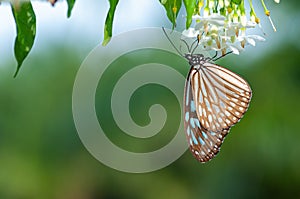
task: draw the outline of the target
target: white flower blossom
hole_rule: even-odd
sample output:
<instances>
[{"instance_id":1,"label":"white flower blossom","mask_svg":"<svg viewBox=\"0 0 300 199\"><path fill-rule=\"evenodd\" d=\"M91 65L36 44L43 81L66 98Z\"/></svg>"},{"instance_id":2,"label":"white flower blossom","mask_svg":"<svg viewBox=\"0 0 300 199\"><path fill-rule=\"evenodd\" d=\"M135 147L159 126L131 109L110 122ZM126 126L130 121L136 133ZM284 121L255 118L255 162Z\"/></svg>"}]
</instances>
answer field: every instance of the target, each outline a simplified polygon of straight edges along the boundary
<instances>
[{"instance_id":1,"label":"white flower blossom","mask_svg":"<svg viewBox=\"0 0 300 199\"><path fill-rule=\"evenodd\" d=\"M183 31L182 34L184 37L193 38L197 37L199 35L199 31L195 30L195 28L190 28L188 29Z\"/></svg>"},{"instance_id":2,"label":"white flower blossom","mask_svg":"<svg viewBox=\"0 0 300 199\"><path fill-rule=\"evenodd\" d=\"M247 43L248 43L253 46L257 45L256 44L256 41L265 41L265 38L262 37L258 35L250 35L246 36L240 36L236 39L241 42L244 41Z\"/></svg>"},{"instance_id":3,"label":"white flower blossom","mask_svg":"<svg viewBox=\"0 0 300 199\"><path fill-rule=\"evenodd\" d=\"M247 30L251 29L256 28L257 24L261 29L260 21L255 13L252 5L252 1L250 1L250 7L251 9L249 17L247 15L244 7L244 3L238 6L231 4L229 0L219 1L218 5L215 2L217 1L207 0L206 5L202 11L199 7L199 11L192 18L194 22L192 27L182 32L182 36L189 38L197 38L200 47L204 50L213 50L218 52L221 51L223 55L230 50L235 54L239 54L242 50L243 51L246 45L256 46L256 42L265 41L265 38L259 35L247 35ZM265 13L269 16L270 12L266 9L264 3ZM271 20L270 20L274 30L276 30ZM277 3L281 0L273 0Z\"/></svg>"},{"instance_id":4,"label":"white flower blossom","mask_svg":"<svg viewBox=\"0 0 300 199\"><path fill-rule=\"evenodd\" d=\"M203 50L207 50L222 51L223 54L226 53L227 49L231 50L235 54L239 54L243 50L245 45L249 44L255 47L256 41L264 41L264 38L258 35L253 35L245 36L245 30L251 28L255 28L256 23L249 21L245 18L241 19L244 21L228 22L224 16L217 14L213 14L206 17L202 17L198 15L193 16L193 19L200 21L194 27L187 30L183 31L183 36L190 38L195 38L199 35L201 35L199 41L199 45L203 47ZM239 31L242 29L244 31ZM239 33L242 32L242 34Z\"/></svg>"},{"instance_id":5,"label":"white flower blossom","mask_svg":"<svg viewBox=\"0 0 300 199\"><path fill-rule=\"evenodd\" d=\"M203 16L203 17L199 15L195 15L191 18L195 20L200 20L203 24L207 23L220 26L224 25L226 18L223 16L219 14L214 13L208 16Z\"/></svg>"}]
</instances>

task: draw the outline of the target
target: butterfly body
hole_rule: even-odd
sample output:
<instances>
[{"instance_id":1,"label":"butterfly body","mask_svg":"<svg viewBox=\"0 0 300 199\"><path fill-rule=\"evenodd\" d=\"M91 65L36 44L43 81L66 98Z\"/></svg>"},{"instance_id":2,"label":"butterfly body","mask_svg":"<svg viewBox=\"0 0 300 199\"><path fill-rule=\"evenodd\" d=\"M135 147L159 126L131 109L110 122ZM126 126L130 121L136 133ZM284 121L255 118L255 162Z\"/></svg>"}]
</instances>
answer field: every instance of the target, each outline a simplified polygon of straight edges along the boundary
<instances>
[{"instance_id":1,"label":"butterfly body","mask_svg":"<svg viewBox=\"0 0 300 199\"><path fill-rule=\"evenodd\" d=\"M204 57L202 54L185 54L185 58L189 61L191 68L186 80L184 100L184 128L192 154L201 162L206 162L210 160L218 153L223 142L231 127L239 121L247 110L251 99L252 93L250 86L245 80L236 74L220 66L213 63L211 58Z\"/></svg>"}]
</instances>

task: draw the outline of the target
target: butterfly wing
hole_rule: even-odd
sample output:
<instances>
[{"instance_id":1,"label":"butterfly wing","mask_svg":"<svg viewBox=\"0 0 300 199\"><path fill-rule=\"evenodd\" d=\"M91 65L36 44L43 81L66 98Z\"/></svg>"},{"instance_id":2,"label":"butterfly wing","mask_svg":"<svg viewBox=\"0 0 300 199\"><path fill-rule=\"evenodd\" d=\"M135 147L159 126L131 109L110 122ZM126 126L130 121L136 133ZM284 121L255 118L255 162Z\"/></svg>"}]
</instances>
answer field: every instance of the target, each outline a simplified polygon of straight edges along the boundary
<instances>
[{"instance_id":1,"label":"butterfly wing","mask_svg":"<svg viewBox=\"0 0 300 199\"><path fill-rule=\"evenodd\" d=\"M219 151L225 137L228 133L230 129L223 129L219 131L210 131L203 127L199 120L198 115L195 108L195 101L193 93L195 92L194 87L191 82L191 75L194 74L194 69L192 68L188 76L185 87L184 106L184 124L186 136L189 143L190 149L193 155L201 162L206 162L213 158Z\"/></svg>"},{"instance_id":2,"label":"butterfly wing","mask_svg":"<svg viewBox=\"0 0 300 199\"><path fill-rule=\"evenodd\" d=\"M194 99L196 112L200 122L201 126L209 131L221 131L225 129L228 129L239 121L248 109L252 93L250 86L245 80L236 74L222 67L212 63L207 62L200 66L194 66L190 73L191 85L193 92L193 97Z\"/></svg>"}]
</instances>

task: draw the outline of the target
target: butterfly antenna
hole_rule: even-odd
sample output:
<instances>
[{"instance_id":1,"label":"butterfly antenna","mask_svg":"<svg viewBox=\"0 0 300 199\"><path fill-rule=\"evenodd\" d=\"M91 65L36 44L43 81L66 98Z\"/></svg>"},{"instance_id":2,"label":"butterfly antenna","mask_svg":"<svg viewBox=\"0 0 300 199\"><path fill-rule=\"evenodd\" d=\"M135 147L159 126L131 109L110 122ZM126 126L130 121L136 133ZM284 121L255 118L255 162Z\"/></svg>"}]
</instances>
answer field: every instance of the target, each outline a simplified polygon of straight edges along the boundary
<instances>
[{"instance_id":1,"label":"butterfly antenna","mask_svg":"<svg viewBox=\"0 0 300 199\"><path fill-rule=\"evenodd\" d=\"M230 51L228 52L223 55L221 55L221 56L214 59L215 58L212 58L212 62L213 60L214 62L220 59L221 58L225 57L227 55L232 53L234 51ZM214 57L215 57L215 56L214 55Z\"/></svg>"},{"instance_id":2,"label":"butterfly antenna","mask_svg":"<svg viewBox=\"0 0 300 199\"><path fill-rule=\"evenodd\" d=\"M191 53L192 55L197 48L200 42L202 35L203 37L204 32L204 30L202 33L197 35L197 39L192 43L191 47L191 49L196 42L197 42L196 46L194 47Z\"/></svg>"},{"instance_id":3,"label":"butterfly antenna","mask_svg":"<svg viewBox=\"0 0 300 199\"><path fill-rule=\"evenodd\" d=\"M197 48L199 44L199 40L197 39L192 43L191 47L197 42L196 46L194 47L191 53L192 55L194 52Z\"/></svg>"},{"instance_id":4,"label":"butterfly antenna","mask_svg":"<svg viewBox=\"0 0 300 199\"><path fill-rule=\"evenodd\" d=\"M193 49L193 47L198 40L197 38L194 42L193 40L193 43L191 45L191 49ZM199 42L198 41L198 43L199 43Z\"/></svg>"},{"instance_id":5,"label":"butterfly antenna","mask_svg":"<svg viewBox=\"0 0 300 199\"><path fill-rule=\"evenodd\" d=\"M189 53L191 53L191 49L185 40L181 39L181 41L185 44L187 48Z\"/></svg>"},{"instance_id":6,"label":"butterfly antenna","mask_svg":"<svg viewBox=\"0 0 300 199\"><path fill-rule=\"evenodd\" d=\"M162 29L165 35L173 47L178 53L180 55L183 57L185 57L183 55L177 48L171 40L167 34L164 27L162 27Z\"/></svg>"}]
</instances>

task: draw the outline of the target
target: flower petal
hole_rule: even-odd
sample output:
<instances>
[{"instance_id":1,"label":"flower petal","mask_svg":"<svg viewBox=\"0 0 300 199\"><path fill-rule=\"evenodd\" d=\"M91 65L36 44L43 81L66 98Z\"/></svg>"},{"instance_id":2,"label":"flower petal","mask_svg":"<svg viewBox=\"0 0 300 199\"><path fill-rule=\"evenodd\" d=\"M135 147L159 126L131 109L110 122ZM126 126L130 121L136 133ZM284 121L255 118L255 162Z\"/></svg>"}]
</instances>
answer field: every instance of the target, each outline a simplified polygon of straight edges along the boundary
<instances>
[{"instance_id":1,"label":"flower petal","mask_svg":"<svg viewBox=\"0 0 300 199\"><path fill-rule=\"evenodd\" d=\"M224 20L209 19L208 19L207 21L211 24L214 25L220 26L224 26L225 22Z\"/></svg>"},{"instance_id":2,"label":"flower petal","mask_svg":"<svg viewBox=\"0 0 300 199\"><path fill-rule=\"evenodd\" d=\"M239 42L232 44L228 43L230 44L227 44L230 49L230 51L231 49L233 53L238 55L240 52L244 51L244 48L241 47Z\"/></svg>"},{"instance_id":3,"label":"flower petal","mask_svg":"<svg viewBox=\"0 0 300 199\"><path fill-rule=\"evenodd\" d=\"M231 46L231 44L229 47L232 51L233 53L239 55L239 51L235 46Z\"/></svg>"},{"instance_id":4,"label":"flower petal","mask_svg":"<svg viewBox=\"0 0 300 199\"><path fill-rule=\"evenodd\" d=\"M261 36L257 35L249 35L246 37L254 39L258 41L265 41L265 38Z\"/></svg>"},{"instance_id":5,"label":"flower petal","mask_svg":"<svg viewBox=\"0 0 300 199\"><path fill-rule=\"evenodd\" d=\"M203 30L204 26L204 21L200 21L199 23L196 23L195 28L195 30Z\"/></svg>"},{"instance_id":6,"label":"flower petal","mask_svg":"<svg viewBox=\"0 0 300 199\"><path fill-rule=\"evenodd\" d=\"M256 44L255 40L249 37L247 38L246 39L247 43L248 43L253 46L257 45Z\"/></svg>"},{"instance_id":7,"label":"flower petal","mask_svg":"<svg viewBox=\"0 0 300 199\"><path fill-rule=\"evenodd\" d=\"M197 20L202 20L200 19L204 18L199 15L194 15L193 14L192 19Z\"/></svg>"},{"instance_id":8,"label":"flower petal","mask_svg":"<svg viewBox=\"0 0 300 199\"><path fill-rule=\"evenodd\" d=\"M214 13L210 15L209 18L215 20L221 20L225 21L226 18L223 16L219 14L215 13Z\"/></svg>"},{"instance_id":9,"label":"flower petal","mask_svg":"<svg viewBox=\"0 0 300 199\"><path fill-rule=\"evenodd\" d=\"M189 28L189 29L183 31L182 34L183 36L191 38L196 37L197 37L197 36L199 33L199 31L197 31L193 28Z\"/></svg>"}]
</instances>

